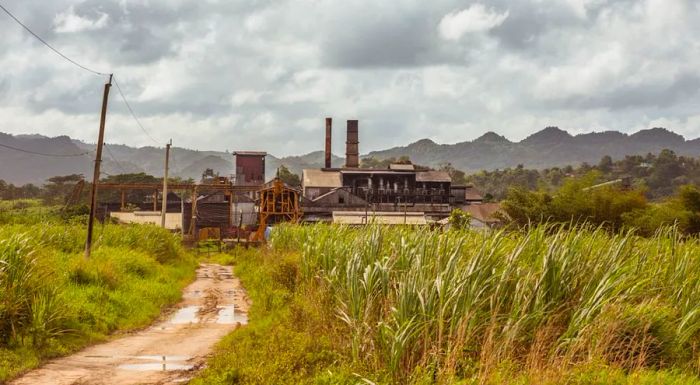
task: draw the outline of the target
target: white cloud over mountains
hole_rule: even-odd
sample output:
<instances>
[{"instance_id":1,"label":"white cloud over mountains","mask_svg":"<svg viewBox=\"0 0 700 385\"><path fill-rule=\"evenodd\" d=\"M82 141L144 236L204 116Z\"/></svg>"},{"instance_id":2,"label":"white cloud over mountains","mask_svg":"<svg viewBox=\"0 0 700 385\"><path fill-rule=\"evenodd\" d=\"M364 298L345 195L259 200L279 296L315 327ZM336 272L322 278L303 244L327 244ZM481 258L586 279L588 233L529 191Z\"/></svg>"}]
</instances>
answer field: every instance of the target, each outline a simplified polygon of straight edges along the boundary
<instances>
[{"instance_id":1,"label":"white cloud over mountains","mask_svg":"<svg viewBox=\"0 0 700 385\"><path fill-rule=\"evenodd\" d=\"M487 9L483 4L477 3L463 10L449 13L443 17L439 24L438 28L441 35L444 39L451 40L458 40L467 33L487 31L502 24L508 16L508 11L500 13L492 9Z\"/></svg>"},{"instance_id":2,"label":"white cloud over mountains","mask_svg":"<svg viewBox=\"0 0 700 385\"><path fill-rule=\"evenodd\" d=\"M456 142L474 138L491 129L516 141L549 124L576 132L609 129L631 131L664 123L673 130L692 138L700 136L700 73L700 6L694 0L528 0L436 1L402 0L383 2L364 0L263 0L257 1L191 0L10 0L3 4L51 44L75 60L99 71L114 71L123 90L145 127L164 144L171 137L175 144L202 149L263 149L279 155L296 154L322 149L323 117L335 116L334 149L344 152L344 119L360 118L361 152L403 144L427 137L439 142ZM103 80L65 62L0 13L0 28L4 38L0 45L0 131L70 136L95 141ZM113 87L107 126L107 141L133 145L153 145L129 115Z\"/></svg>"}]
</instances>

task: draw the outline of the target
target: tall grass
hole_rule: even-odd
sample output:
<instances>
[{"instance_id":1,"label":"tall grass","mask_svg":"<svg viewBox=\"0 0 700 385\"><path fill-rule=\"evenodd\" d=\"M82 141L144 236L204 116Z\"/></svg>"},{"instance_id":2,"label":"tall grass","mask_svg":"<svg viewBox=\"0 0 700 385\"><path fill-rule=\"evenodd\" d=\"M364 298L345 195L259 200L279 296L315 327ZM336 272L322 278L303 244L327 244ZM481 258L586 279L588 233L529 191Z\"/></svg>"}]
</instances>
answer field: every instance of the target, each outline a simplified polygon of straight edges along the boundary
<instances>
[{"instance_id":1,"label":"tall grass","mask_svg":"<svg viewBox=\"0 0 700 385\"><path fill-rule=\"evenodd\" d=\"M640 238L631 233L611 234L605 230L581 226L571 229L544 225L521 233L504 232L438 231L372 226L360 229L322 225L305 227L281 226L272 234L273 249L301 252L301 280L331 294L333 311L346 329L341 333L352 361L374 373L385 373L390 382L450 382L466 378L487 378L505 366L518 373L534 373L544 369L601 363L624 370L673 369L695 376L700 372L700 247L696 238L682 238L674 228L662 229L653 238Z\"/></svg>"},{"instance_id":2,"label":"tall grass","mask_svg":"<svg viewBox=\"0 0 700 385\"><path fill-rule=\"evenodd\" d=\"M41 359L67 353L88 343L101 339L114 330L145 326L161 312L162 308L177 301L182 287L193 277L195 260L183 250L177 237L155 226L129 226L105 225L96 227L93 257L86 260L83 255L85 235L84 226L49 217L29 214L26 218L0 225L0 383L27 368L38 364ZM11 217L22 216L13 211Z\"/></svg>"}]
</instances>

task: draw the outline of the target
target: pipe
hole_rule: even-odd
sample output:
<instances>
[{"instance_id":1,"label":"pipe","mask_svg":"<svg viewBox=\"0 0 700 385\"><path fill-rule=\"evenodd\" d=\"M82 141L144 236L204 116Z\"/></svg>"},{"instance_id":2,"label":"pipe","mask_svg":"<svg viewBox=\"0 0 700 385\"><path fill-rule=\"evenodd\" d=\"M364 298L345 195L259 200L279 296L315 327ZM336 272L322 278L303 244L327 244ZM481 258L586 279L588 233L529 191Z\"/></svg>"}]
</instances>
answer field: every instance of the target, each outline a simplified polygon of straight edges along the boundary
<instances>
[{"instance_id":1,"label":"pipe","mask_svg":"<svg viewBox=\"0 0 700 385\"><path fill-rule=\"evenodd\" d=\"M346 168L359 168L359 157L358 120L347 120L347 126L346 149Z\"/></svg>"},{"instance_id":2,"label":"pipe","mask_svg":"<svg viewBox=\"0 0 700 385\"><path fill-rule=\"evenodd\" d=\"M331 148L332 144L331 140L332 130L332 118L328 116L325 120L325 126L326 130L325 139L325 168L331 168Z\"/></svg>"}]
</instances>

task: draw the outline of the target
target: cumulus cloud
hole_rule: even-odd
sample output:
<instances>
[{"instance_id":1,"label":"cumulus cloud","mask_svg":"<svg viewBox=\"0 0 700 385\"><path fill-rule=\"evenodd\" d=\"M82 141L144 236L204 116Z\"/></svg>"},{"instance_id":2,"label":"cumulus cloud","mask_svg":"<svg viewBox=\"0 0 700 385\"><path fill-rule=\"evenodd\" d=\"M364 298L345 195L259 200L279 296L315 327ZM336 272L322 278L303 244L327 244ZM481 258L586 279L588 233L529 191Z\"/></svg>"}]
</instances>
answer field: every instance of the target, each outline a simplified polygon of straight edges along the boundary
<instances>
[{"instance_id":1,"label":"cumulus cloud","mask_svg":"<svg viewBox=\"0 0 700 385\"><path fill-rule=\"evenodd\" d=\"M438 27L440 34L444 39L451 40L458 40L467 33L480 32L487 31L502 24L509 15L508 11L500 13L491 8L487 8L482 4L477 3L472 5L464 10L452 12L445 15L440 22Z\"/></svg>"},{"instance_id":2,"label":"cumulus cloud","mask_svg":"<svg viewBox=\"0 0 700 385\"><path fill-rule=\"evenodd\" d=\"M70 33L94 30L100 29L106 26L109 18L109 16L105 13L97 12L97 18L93 19L75 14L74 6L70 6L67 10L56 15L54 21L55 31L59 33Z\"/></svg>"}]
</instances>

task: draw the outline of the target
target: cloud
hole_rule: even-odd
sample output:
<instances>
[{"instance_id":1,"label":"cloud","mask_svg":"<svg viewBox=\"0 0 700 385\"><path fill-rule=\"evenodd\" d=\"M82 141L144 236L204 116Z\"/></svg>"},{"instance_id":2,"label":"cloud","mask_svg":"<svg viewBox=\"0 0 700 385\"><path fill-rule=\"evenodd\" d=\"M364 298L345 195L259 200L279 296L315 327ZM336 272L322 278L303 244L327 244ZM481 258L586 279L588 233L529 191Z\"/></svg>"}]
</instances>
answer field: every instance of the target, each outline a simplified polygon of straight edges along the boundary
<instances>
[{"instance_id":1,"label":"cloud","mask_svg":"<svg viewBox=\"0 0 700 385\"><path fill-rule=\"evenodd\" d=\"M446 14L439 23L438 29L441 37L447 40L458 40L468 33L481 32L487 31L502 24L509 15L508 11L500 13L491 8L487 8L482 4L477 3L463 10Z\"/></svg>"},{"instance_id":2,"label":"cloud","mask_svg":"<svg viewBox=\"0 0 700 385\"><path fill-rule=\"evenodd\" d=\"M54 28L57 33L70 33L97 30L103 28L107 25L109 17L106 13L97 12L98 16L96 19L92 19L78 15L75 12L74 6L70 6L67 10L56 15L54 19Z\"/></svg>"},{"instance_id":3,"label":"cloud","mask_svg":"<svg viewBox=\"0 0 700 385\"><path fill-rule=\"evenodd\" d=\"M143 123L157 140L202 149L262 149L276 155L298 154L322 149L323 117L333 116L337 126L333 148L344 149L343 120L359 118L362 152L404 144L427 137L440 142L459 142L492 130L516 140L550 124L580 132L602 128L630 131L662 122L690 138L700 133L696 111L700 96L700 44L695 37L700 33L700 8L690 0L480 0L466 3L459 0L394 0L388 3L369 0L259 0L252 2L180 0L8 0L5 5L37 33L74 60L101 71L114 71L122 90ZM2 15L4 49L0 51L0 131L71 136L95 142L104 79L78 69L49 50ZM153 145L132 119L116 89L112 88L106 129L110 142L138 145Z\"/></svg>"}]
</instances>

